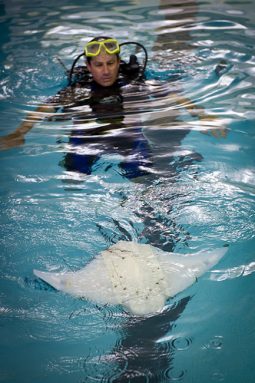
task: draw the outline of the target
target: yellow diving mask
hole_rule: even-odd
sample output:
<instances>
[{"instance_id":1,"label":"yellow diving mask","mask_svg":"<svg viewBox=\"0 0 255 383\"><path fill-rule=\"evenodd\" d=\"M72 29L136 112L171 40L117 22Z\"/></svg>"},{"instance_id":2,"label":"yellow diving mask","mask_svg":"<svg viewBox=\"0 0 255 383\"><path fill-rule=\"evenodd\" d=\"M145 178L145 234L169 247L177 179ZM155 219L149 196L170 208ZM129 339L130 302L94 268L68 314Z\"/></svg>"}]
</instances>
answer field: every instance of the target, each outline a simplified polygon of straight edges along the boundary
<instances>
[{"instance_id":1,"label":"yellow diving mask","mask_svg":"<svg viewBox=\"0 0 255 383\"><path fill-rule=\"evenodd\" d=\"M97 56L101 52L102 48L104 48L107 54L116 54L120 53L120 48L119 44L116 39L111 38L100 41L92 41L86 44L86 45L84 49L86 58L87 57L93 57Z\"/></svg>"}]
</instances>

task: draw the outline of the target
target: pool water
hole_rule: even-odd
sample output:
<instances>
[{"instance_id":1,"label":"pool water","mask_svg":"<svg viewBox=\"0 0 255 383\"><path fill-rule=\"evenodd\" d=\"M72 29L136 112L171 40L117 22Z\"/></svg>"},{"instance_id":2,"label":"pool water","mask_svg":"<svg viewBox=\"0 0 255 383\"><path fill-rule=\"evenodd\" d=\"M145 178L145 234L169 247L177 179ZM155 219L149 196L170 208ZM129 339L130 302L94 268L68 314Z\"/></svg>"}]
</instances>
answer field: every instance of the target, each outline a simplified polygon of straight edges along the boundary
<instances>
[{"instance_id":1,"label":"pool water","mask_svg":"<svg viewBox=\"0 0 255 383\"><path fill-rule=\"evenodd\" d=\"M254 24L255 8L254 0L244 2L176 0L88 1L55 1L50 6L38 0L0 1L1 75L0 79L1 119L1 137L15 130L26 114L66 85L66 77L62 67L55 58L59 57L68 68L90 38L102 34L117 36L120 41L139 41L148 48L149 58L146 84L124 88L122 119L97 119L89 114L81 125L74 126L72 119L41 121L27 134L23 145L0 151L1 163L1 219L0 321L1 337L0 382L78 382L210 382L253 383L255 378L254 363L255 332L254 327L254 275L255 267L254 244L254 207L255 185L254 150L254 75ZM164 311L158 315L142 318L131 316L120 306L104 306L57 292L32 275L34 268L51 271L78 270L90 261L101 251L122 239L152 244L166 251L188 253L229 245L229 249L224 258L195 284L168 301ZM83 155L94 150L95 143L73 147L69 138L85 126L87 130L104 128L105 123L109 127L107 135L96 149L101 153L89 175L69 166L67 160L73 152ZM134 178L127 175L121 163L125 162L127 147L138 133L148 149L143 173ZM199 118L195 112L202 112L217 119ZM190 111L187 99L197 105Z\"/></svg>"}]
</instances>

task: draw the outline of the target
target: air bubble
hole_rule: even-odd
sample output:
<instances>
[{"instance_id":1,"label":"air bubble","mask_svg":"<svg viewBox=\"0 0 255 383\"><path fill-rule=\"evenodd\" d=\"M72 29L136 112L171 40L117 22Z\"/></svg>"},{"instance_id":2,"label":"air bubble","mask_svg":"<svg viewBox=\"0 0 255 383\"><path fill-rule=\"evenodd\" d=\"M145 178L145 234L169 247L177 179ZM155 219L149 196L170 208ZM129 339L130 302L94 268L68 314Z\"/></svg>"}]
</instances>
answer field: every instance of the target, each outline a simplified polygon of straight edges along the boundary
<instances>
[{"instance_id":1,"label":"air bubble","mask_svg":"<svg viewBox=\"0 0 255 383\"><path fill-rule=\"evenodd\" d=\"M183 351L189 349L192 343L192 340L189 338L182 337L178 337L178 338L173 339L171 343L172 347L177 351Z\"/></svg>"},{"instance_id":2,"label":"air bubble","mask_svg":"<svg viewBox=\"0 0 255 383\"><path fill-rule=\"evenodd\" d=\"M179 381L183 380L184 376L185 376L186 372L185 370L175 370L174 368L170 367L170 368L166 370L165 375L171 381Z\"/></svg>"},{"instance_id":3,"label":"air bubble","mask_svg":"<svg viewBox=\"0 0 255 383\"><path fill-rule=\"evenodd\" d=\"M215 336L214 338L210 340L209 345L210 348L215 349L222 349L223 345L223 337L221 336Z\"/></svg>"}]
</instances>

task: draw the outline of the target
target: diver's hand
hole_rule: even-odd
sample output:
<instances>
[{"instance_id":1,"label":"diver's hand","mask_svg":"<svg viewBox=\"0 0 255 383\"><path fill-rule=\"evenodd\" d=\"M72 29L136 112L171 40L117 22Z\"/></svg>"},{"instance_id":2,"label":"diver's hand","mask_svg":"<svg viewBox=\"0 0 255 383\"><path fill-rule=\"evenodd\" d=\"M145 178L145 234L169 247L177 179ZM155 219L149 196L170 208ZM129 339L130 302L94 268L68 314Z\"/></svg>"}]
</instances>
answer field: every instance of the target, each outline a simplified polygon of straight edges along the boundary
<instances>
[{"instance_id":1,"label":"diver's hand","mask_svg":"<svg viewBox=\"0 0 255 383\"><path fill-rule=\"evenodd\" d=\"M210 135L216 138L226 138L227 136L228 131L227 128L212 128L214 129L210 129L206 131L202 131L203 135L204 134Z\"/></svg>"},{"instance_id":2,"label":"diver's hand","mask_svg":"<svg viewBox=\"0 0 255 383\"><path fill-rule=\"evenodd\" d=\"M1 137L0 138L0 150L5 150L23 145L25 141L24 136L24 135L20 133L15 132L8 135Z\"/></svg>"},{"instance_id":3,"label":"diver's hand","mask_svg":"<svg viewBox=\"0 0 255 383\"><path fill-rule=\"evenodd\" d=\"M219 117L212 115L205 115L207 114L200 116L199 119L201 122L202 127L204 128L201 132L204 134L211 135L216 138L226 138L227 136L228 130Z\"/></svg>"}]
</instances>

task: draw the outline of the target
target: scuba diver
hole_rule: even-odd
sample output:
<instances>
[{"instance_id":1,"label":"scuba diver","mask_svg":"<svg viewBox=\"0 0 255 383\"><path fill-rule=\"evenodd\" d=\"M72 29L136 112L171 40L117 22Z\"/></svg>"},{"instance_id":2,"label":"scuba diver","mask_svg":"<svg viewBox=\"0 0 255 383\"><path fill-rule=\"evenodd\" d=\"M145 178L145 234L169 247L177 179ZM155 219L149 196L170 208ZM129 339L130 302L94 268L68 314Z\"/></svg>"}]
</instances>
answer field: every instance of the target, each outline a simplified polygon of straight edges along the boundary
<instances>
[{"instance_id":1,"label":"scuba diver","mask_svg":"<svg viewBox=\"0 0 255 383\"><path fill-rule=\"evenodd\" d=\"M55 96L50 98L45 105L40 106L33 112L28 114L26 118L14 132L0 139L0 147L4 149L22 145L24 141L25 134L31 130L35 123L47 118L52 119L65 119L71 116L74 128L71 133L69 142L74 150L69 151L61 163L67 170L91 174L93 166L104 153L117 153L125 159L119 165L125 175L129 178L140 176L144 172L139 168L147 165L149 156L149 146L142 133L141 125L136 127L134 122L130 128L123 124L124 117L123 106L122 87L133 82L143 81L148 55L142 44L134 42L125 42L120 45L115 38L101 36L95 38L86 44L84 52L75 59L71 68L68 72L68 85ZM135 55L130 55L129 62L120 59L120 46L132 44L144 51L144 64L140 65ZM93 117L99 122L95 128L88 131L86 122ZM86 145L90 154L79 154L79 147ZM76 66L77 62L84 55L86 66ZM108 134L114 130L114 135Z\"/></svg>"},{"instance_id":2,"label":"scuba diver","mask_svg":"<svg viewBox=\"0 0 255 383\"><path fill-rule=\"evenodd\" d=\"M87 100L90 90L93 94L93 101L96 101L96 97L104 90L106 91L103 98L99 97L100 104L105 104L105 101L111 102L113 98L108 99L121 87L134 79L142 78L147 64L147 51L140 43L132 42L127 42L119 44L116 39L105 37L96 37L85 46L84 52L75 59L71 69L68 73L68 86L61 90L56 96L51 98L44 104L38 106L34 112L28 113L27 117L14 132L1 138L0 144L2 149L14 147L23 144L25 135L33 128L34 124L46 118L56 117L56 113L64 104L64 107L70 106L70 102L73 104L79 102L78 91L75 95L75 90L83 88L87 90L87 94L83 94L82 97L86 96ZM119 57L121 45L134 44L141 47L144 51L145 55L145 60L143 68L141 68L135 55L131 55L129 64L123 61ZM85 56L85 66L74 67L81 56ZM62 117L66 115L62 113Z\"/></svg>"},{"instance_id":3,"label":"scuba diver","mask_svg":"<svg viewBox=\"0 0 255 383\"><path fill-rule=\"evenodd\" d=\"M122 88L132 82L142 82L147 61L147 51L140 43L130 42L119 44L116 39L108 37L98 37L89 42L85 47L86 67L74 67L81 56L76 57L68 76L68 88L60 92L52 101L63 106L68 100L68 104L64 108L65 113L72 114L73 128L68 141L72 148L67 152L61 164L67 171L74 171L91 175L93 167L104 154L116 154L121 157L118 167L121 174L130 179L140 177L146 173L145 168L151 165L149 145L143 134L140 122L133 122L130 126L124 121L125 115L123 108L123 101ZM136 55L131 55L128 63L120 59L119 55L121 45L133 44L143 48L145 59L143 67L139 64ZM88 127L88 120L95 118L96 124L95 128ZM86 153L81 149L86 147Z\"/></svg>"}]
</instances>

